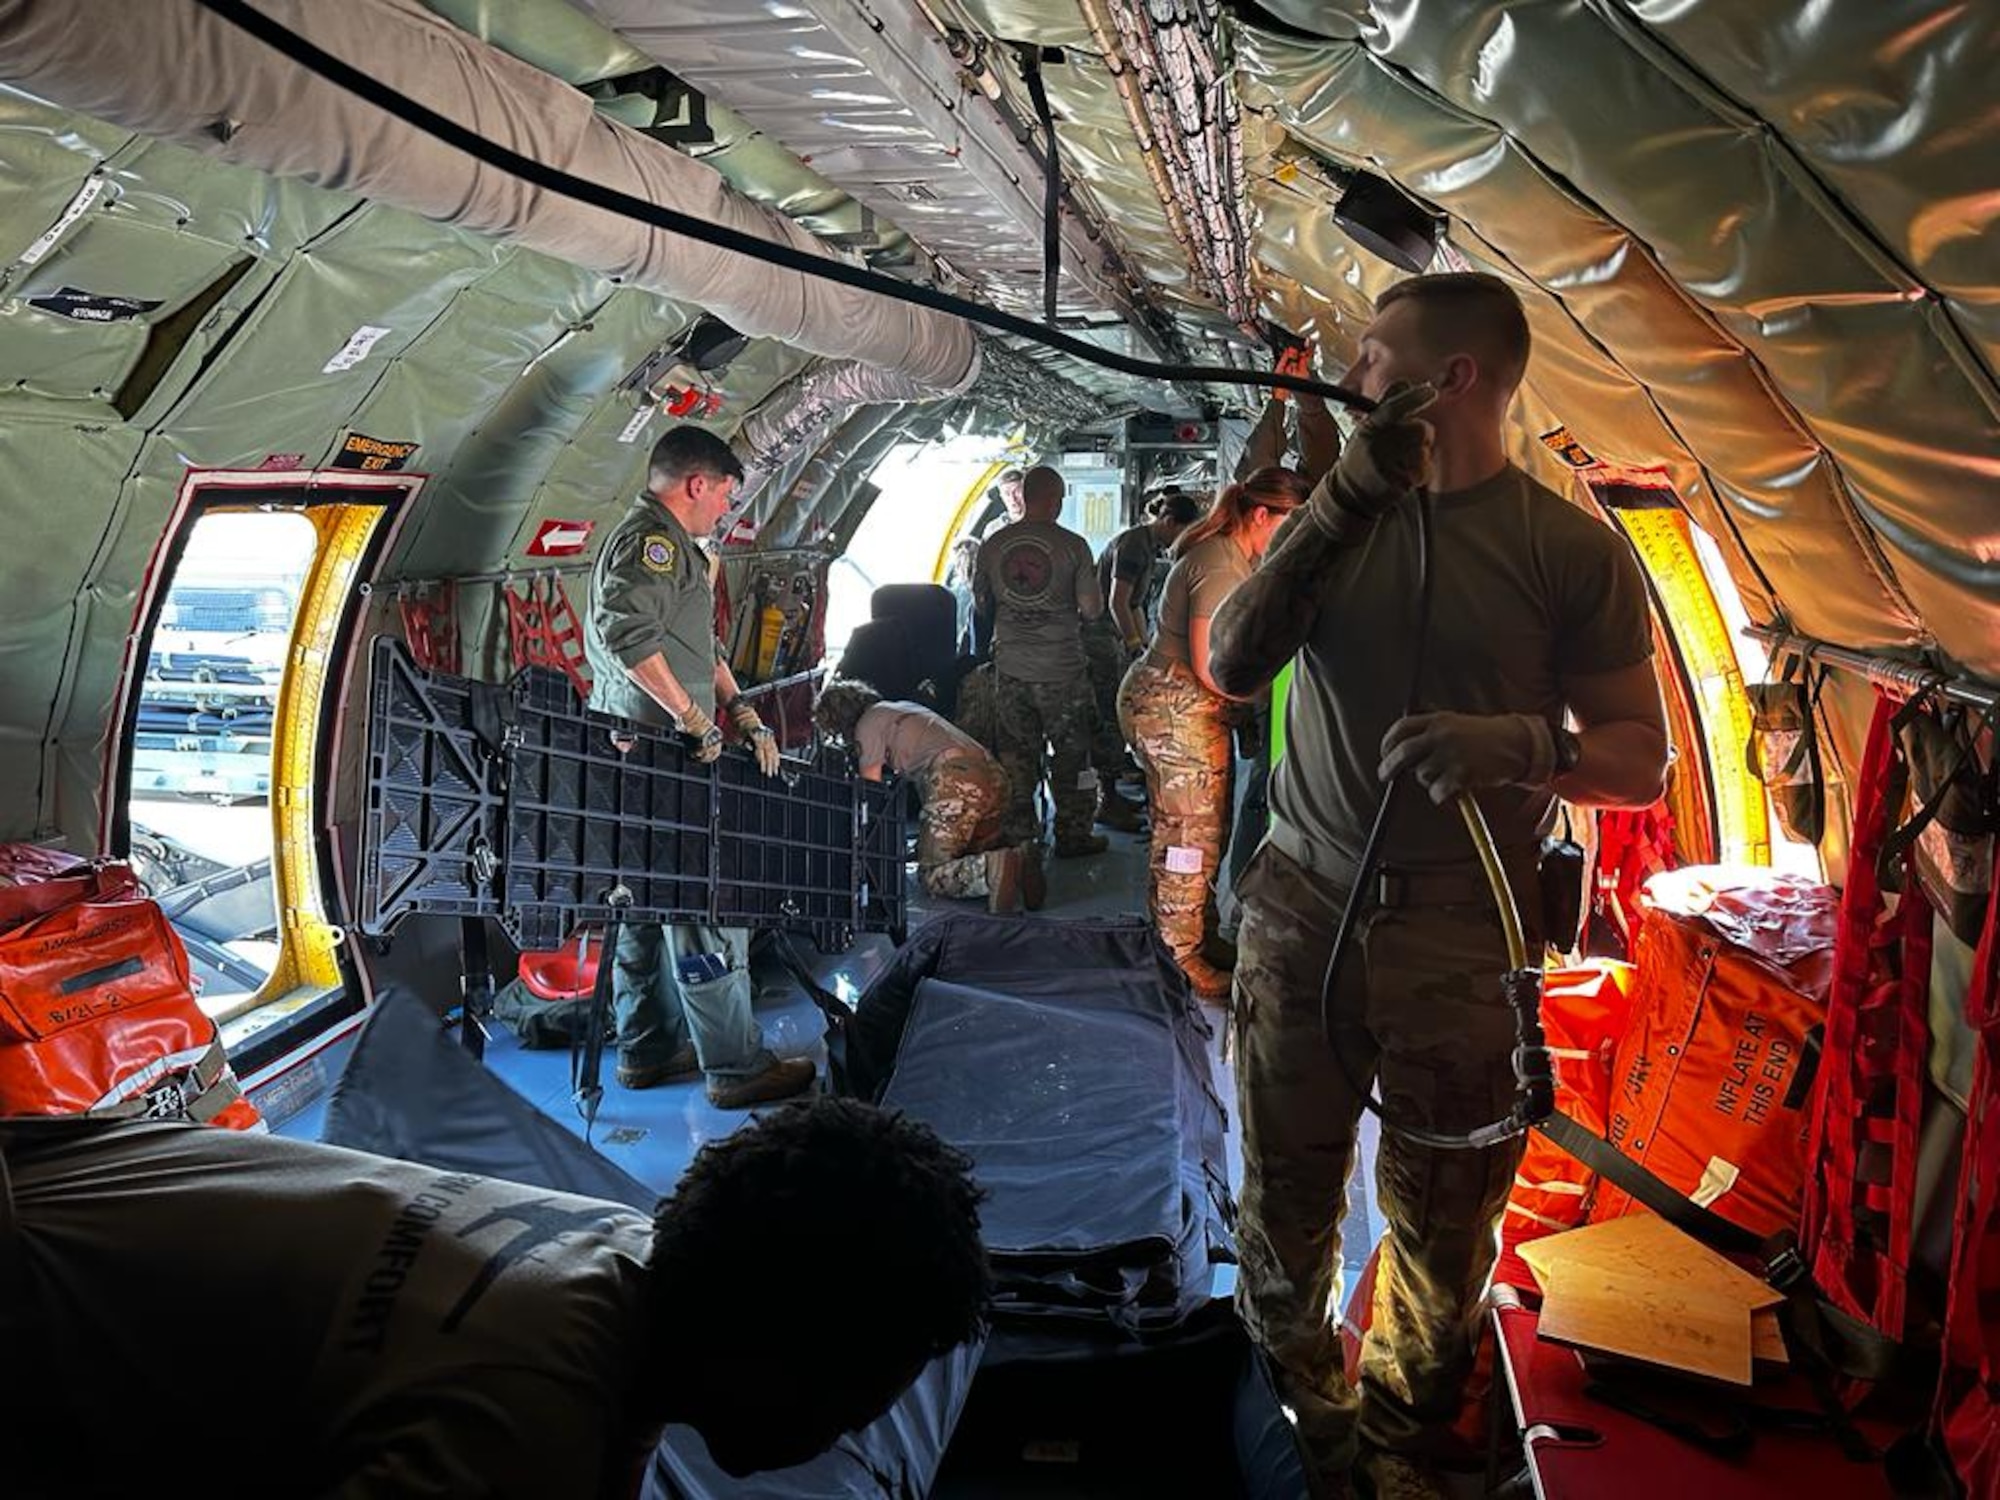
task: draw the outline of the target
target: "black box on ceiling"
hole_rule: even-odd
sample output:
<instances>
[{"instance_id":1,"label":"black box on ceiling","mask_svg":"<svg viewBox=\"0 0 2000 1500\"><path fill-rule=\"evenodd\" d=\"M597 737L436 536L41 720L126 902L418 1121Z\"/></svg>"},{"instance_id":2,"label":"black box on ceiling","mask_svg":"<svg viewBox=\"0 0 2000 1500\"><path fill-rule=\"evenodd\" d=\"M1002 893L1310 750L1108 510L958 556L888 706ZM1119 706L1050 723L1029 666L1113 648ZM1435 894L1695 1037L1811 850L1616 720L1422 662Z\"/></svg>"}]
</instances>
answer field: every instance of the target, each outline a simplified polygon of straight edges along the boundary
<instances>
[{"instance_id":1,"label":"black box on ceiling","mask_svg":"<svg viewBox=\"0 0 2000 1500\"><path fill-rule=\"evenodd\" d=\"M1128 419L1126 435L1128 448L1168 447L1187 448L1213 448L1217 441L1217 431L1215 423L1190 417L1180 417L1154 412L1145 412Z\"/></svg>"}]
</instances>

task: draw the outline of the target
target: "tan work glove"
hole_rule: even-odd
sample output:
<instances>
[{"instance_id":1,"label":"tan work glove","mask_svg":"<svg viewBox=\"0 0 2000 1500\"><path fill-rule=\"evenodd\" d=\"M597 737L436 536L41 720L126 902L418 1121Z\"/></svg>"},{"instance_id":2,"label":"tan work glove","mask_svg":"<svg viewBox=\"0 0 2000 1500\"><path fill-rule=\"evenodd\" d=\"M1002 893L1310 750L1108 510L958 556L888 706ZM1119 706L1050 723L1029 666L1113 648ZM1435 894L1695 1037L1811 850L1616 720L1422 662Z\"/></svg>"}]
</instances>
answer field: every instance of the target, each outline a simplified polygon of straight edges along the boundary
<instances>
[{"instance_id":1,"label":"tan work glove","mask_svg":"<svg viewBox=\"0 0 2000 1500\"><path fill-rule=\"evenodd\" d=\"M1310 502L1315 520L1334 535L1342 535L1355 518L1370 522L1384 514L1414 490L1430 482L1433 428L1418 415L1435 400L1435 391L1429 384L1393 383L1374 410L1359 424L1351 440L1344 446L1330 476L1315 491Z\"/></svg>"},{"instance_id":2,"label":"tan work glove","mask_svg":"<svg viewBox=\"0 0 2000 1500\"><path fill-rule=\"evenodd\" d=\"M732 702L726 710L732 724L746 739L755 756L760 771L767 776L776 776L780 765L780 754L774 733L763 722L754 708L738 699Z\"/></svg>"},{"instance_id":3,"label":"tan work glove","mask_svg":"<svg viewBox=\"0 0 2000 1500\"><path fill-rule=\"evenodd\" d=\"M704 765L718 760L724 745L721 732L712 719L696 705L691 704L679 720L679 728L694 744L695 758Z\"/></svg>"}]
</instances>

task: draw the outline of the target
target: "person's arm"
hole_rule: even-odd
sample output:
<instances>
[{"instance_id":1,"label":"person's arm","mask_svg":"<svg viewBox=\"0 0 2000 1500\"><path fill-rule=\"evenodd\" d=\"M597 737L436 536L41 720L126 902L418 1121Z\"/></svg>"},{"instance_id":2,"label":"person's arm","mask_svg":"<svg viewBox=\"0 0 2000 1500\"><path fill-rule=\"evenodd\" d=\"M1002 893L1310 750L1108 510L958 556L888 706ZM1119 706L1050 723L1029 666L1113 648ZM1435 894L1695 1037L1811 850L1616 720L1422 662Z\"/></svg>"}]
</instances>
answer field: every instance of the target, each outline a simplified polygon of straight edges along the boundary
<instances>
[{"instance_id":1,"label":"person's arm","mask_svg":"<svg viewBox=\"0 0 2000 1500\"><path fill-rule=\"evenodd\" d=\"M1321 581L1335 554L1364 540L1380 517L1428 480L1432 432L1417 415L1435 398L1429 386L1396 383L1357 430L1354 439L1305 503L1283 522L1259 567L1216 609L1209 630L1209 669L1217 692L1245 700L1264 690L1311 636L1318 616Z\"/></svg>"},{"instance_id":2,"label":"person's arm","mask_svg":"<svg viewBox=\"0 0 2000 1500\"><path fill-rule=\"evenodd\" d=\"M1229 692L1216 681L1212 673L1211 658L1212 620L1208 617L1192 616L1188 624L1190 666L1198 681L1211 692L1234 702L1246 701L1260 694L1237 694Z\"/></svg>"},{"instance_id":3,"label":"person's arm","mask_svg":"<svg viewBox=\"0 0 2000 1500\"><path fill-rule=\"evenodd\" d=\"M1476 715L1448 712L1413 715L1397 721L1384 736L1379 774L1384 783L1407 771L1439 805L1466 791L1501 785L1551 786L1565 800L1584 807L1644 807L1661 796L1669 753L1664 714L1653 661L1649 658L1620 669L1570 680L1563 685L1571 713L1577 722L1575 765L1559 771L1558 733L1541 716L1529 714Z\"/></svg>"},{"instance_id":4,"label":"person's arm","mask_svg":"<svg viewBox=\"0 0 2000 1500\"><path fill-rule=\"evenodd\" d=\"M1083 621L1094 621L1105 613L1105 599L1087 543L1081 536L1077 536L1074 545L1076 573L1076 589L1078 613Z\"/></svg>"},{"instance_id":5,"label":"person's arm","mask_svg":"<svg viewBox=\"0 0 2000 1500\"><path fill-rule=\"evenodd\" d=\"M718 645L714 676L716 700L732 724L751 747L761 771L767 776L776 775L780 765L780 754L775 735L750 704L741 701L741 689Z\"/></svg>"},{"instance_id":6,"label":"person's arm","mask_svg":"<svg viewBox=\"0 0 2000 1500\"><path fill-rule=\"evenodd\" d=\"M1331 471L1339 456L1341 441L1338 427L1323 398L1316 395L1302 393L1296 397L1298 412L1298 430L1301 453L1300 473L1308 485L1316 485Z\"/></svg>"},{"instance_id":7,"label":"person's arm","mask_svg":"<svg viewBox=\"0 0 2000 1500\"><path fill-rule=\"evenodd\" d=\"M1281 463L1286 447L1286 432L1283 401L1274 397L1268 401L1264 411L1246 439L1245 447L1239 458L1233 478L1234 482L1240 482L1259 469Z\"/></svg>"},{"instance_id":8,"label":"person's arm","mask_svg":"<svg viewBox=\"0 0 2000 1500\"><path fill-rule=\"evenodd\" d=\"M1109 610L1122 642L1130 649L1134 649L1144 641L1144 628L1134 607L1133 579L1115 575L1109 600Z\"/></svg>"},{"instance_id":9,"label":"person's arm","mask_svg":"<svg viewBox=\"0 0 2000 1500\"><path fill-rule=\"evenodd\" d=\"M859 775L862 779L873 782L881 782L884 775L884 765L880 761L872 764L862 766L859 771Z\"/></svg>"}]
</instances>

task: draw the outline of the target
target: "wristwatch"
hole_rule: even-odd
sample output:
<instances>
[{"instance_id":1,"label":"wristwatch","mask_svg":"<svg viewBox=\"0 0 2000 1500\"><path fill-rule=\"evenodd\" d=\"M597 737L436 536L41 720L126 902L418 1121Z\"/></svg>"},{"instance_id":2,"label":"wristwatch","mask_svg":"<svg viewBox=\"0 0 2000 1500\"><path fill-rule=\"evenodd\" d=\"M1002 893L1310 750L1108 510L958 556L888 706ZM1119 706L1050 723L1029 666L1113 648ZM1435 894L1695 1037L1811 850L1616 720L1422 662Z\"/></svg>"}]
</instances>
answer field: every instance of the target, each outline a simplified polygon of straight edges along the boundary
<instances>
[{"instance_id":1,"label":"wristwatch","mask_svg":"<svg viewBox=\"0 0 2000 1500\"><path fill-rule=\"evenodd\" d=\"M1567 774L1575 769L1581 758L1581 745L1579 737L1565 726L1559 725L1553 729L1554 759L1552 774L1557 777Z\"/></svg>"}]
</instances>

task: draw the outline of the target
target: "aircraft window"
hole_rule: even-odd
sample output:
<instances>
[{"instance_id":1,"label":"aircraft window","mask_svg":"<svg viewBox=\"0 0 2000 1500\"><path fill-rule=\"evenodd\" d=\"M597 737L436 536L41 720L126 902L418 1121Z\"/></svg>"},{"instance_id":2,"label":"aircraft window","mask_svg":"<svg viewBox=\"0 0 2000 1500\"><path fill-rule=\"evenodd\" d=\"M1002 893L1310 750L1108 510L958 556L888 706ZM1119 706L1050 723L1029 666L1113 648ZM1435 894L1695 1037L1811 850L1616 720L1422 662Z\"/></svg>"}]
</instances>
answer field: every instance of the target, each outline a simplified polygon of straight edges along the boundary
<instances>
[{"instance_id":1,"label":"aircraft window","mask_svg":"<svg viewBox=\"0 0 2000 1500\"><path fill-rule=\"evenodd\" d=\"M941 564L954 529L977 519L981 508L978 482L993 469L1004 445L992 437L961 437L943 443L903 445L889 452L869 477L880 492L829 575L826 623L827 658L836 661L855 628L871 618L871 597L876 586L897 582L943 582Z\"/></svg>"},{"instance_id":2,"label":"aircraft window","mask_svg":"<svg viewBox=\"0 0 2000 1500\"><path fill-rule=\"evenodd\" d=\"M201 983L201 1003L210 1014L225 1020L250 1005L278 965L279 919L273 876L272 753L294 615L319 543L314 525L298 512L258 511L206 513L190 529L148 646L130 760L129 807L133 861L148 888L174 918Z\"/></svg>"}]
</instances>

